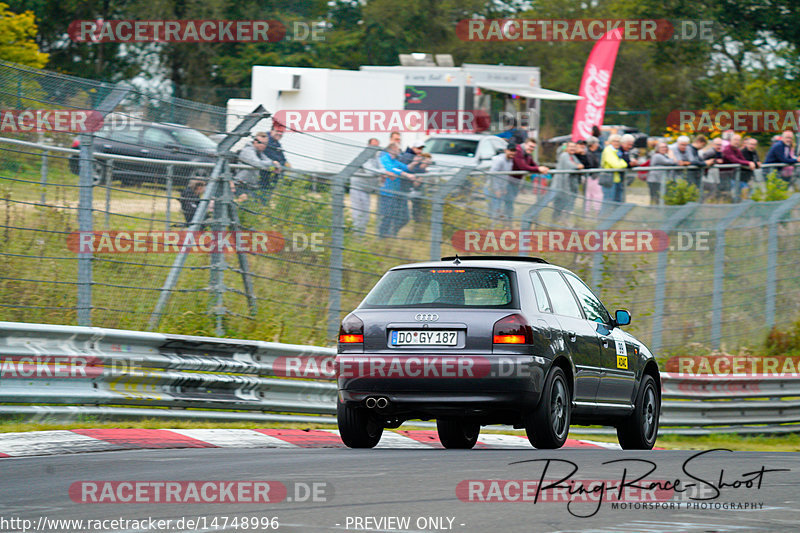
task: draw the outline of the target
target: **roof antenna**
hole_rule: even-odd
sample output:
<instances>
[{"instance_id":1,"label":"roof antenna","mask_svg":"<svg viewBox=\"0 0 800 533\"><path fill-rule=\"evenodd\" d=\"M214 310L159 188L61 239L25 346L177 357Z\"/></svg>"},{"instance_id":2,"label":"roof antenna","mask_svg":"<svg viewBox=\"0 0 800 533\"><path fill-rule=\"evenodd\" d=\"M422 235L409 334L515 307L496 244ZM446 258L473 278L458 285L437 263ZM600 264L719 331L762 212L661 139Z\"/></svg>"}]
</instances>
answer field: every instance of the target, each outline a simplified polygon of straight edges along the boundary
<instances>
[{"instance_id":1,"label":"roof antenna","mask_svg":"<svg viewBox=\"0 0 800 533\"><path fill-rule=\"evenodd\" d=\"M460 259L459 259L457 254L456 254L453 262L454 262L455 265L459 265L461 263Z\"/></svg>"}]
</instances>

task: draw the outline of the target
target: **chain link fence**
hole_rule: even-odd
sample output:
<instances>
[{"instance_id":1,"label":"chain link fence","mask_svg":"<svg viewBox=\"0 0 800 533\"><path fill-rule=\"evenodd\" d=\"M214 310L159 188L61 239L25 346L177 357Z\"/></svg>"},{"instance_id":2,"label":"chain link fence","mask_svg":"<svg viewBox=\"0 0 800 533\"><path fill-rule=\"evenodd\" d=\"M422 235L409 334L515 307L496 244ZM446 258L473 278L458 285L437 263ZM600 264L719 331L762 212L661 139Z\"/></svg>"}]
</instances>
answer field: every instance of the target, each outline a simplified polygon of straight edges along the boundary
<instances>
[{"instance_id":1,"label":"chain link fence","mask_svg":"<svg viewBox=\"0 0 800 533\"><path fill-rule=\"evenodd\" d=\"M222 108L183 100L153 97L130 87L77 79L3 63L0 67L0 99L4 110L94 110L105 117L98 131L25 131L4 126L0 138L0 306L4 320L223 336L317 345L333 343L341 316L356 306L385 270L397 264L456 254L535 255L574 271L590 284L610 308L629 308L635 318L629 329L659 352L678 350L689 342L727 348L760 341L771 326L788 324L800 315L800 194L775 202L703 202L650 206L647 185L632 172L624 174L625 203L601 202L572 187L556 186L565 173L551 171L552 184L540 177L517 180L469 168L433 167L412 179L387 177L375 164L376 149L290 131L292 149L284 150L288 161L317 157L320 141L329 147L325 161L335 172L310 172L288 165L257 169L241 164L236 152L252 142L252 131L268 130L272 123L265 109L232 117ZM628 252L613 249L624 231L649 236L658 246L635 246ZM500 179L520 189L508 204L491 187ZM592 250L591 242L610 241Z\"/></svg>"}]
</instances>

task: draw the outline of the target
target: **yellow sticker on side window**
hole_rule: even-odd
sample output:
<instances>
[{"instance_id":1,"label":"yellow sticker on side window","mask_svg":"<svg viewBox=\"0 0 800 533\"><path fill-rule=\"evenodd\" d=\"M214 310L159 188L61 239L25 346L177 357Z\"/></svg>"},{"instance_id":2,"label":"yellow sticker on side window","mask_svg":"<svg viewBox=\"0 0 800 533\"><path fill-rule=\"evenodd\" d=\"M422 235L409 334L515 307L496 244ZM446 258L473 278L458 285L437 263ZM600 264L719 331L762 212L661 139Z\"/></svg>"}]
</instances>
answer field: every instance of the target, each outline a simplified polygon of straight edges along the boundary
<instances>
[{"instance_id":1,"label":"yellow sticker on side window","mask_svg":"<svg viewBox=\"0 0 800 533\"><path fill-rule=\"evenodd\" d=\"M623 369L627 369L628 367L628 360L627 356L617 356L617 367Z\"/></svg>"}]
</instances>

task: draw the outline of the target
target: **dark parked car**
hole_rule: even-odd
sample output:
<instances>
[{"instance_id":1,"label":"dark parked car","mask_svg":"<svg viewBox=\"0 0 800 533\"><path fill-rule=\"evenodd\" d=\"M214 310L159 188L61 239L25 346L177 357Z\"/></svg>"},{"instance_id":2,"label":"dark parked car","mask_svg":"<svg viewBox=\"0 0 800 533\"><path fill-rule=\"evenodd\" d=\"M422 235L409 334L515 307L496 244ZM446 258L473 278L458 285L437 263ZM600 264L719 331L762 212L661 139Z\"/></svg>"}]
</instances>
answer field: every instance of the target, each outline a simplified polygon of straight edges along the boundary
<instances>
[{"instance_id":1,"label":"dark parked car","mask_svg":"<svg viewBox=\"0 0 800 533\"><path fill-rule=\"evenodd\" d=\"M648 135L636 128L631 126L621 125L604 125L600 127L601 131L601 139L604 143L610 134L615 133L622 135L626 134L630 134L634 136L634 148L647 148ZM545 139L544 143L560 145L562 143L570 141L572 137L570 134Z\"/></svg>"},{"instance_id":2,"label":"dark parked car","mask_svg":"<svg viewBox=\"0 0 800 533\"><path fill-rule=\"evenodd\" d=\"M214 162L217 144L199 131L182 125L161 123L140 123L137 128L117 129L105 128L95 133L94 152L153 159L205 162ZM114 160L112 166L112 178L120 180L124 183L138 183L146 181L165 182L167 174L167 165ZM210 168L182 166L175 166L173 172L176 184L185 183L188 178L198 175L210 175ZM96 159L93 163L93 173L94 183L101 183L108 159ZM75 175L79 173L79 155L71 155L70 160L70 169ZM80 148L79 140L75 139L72 148Z\"/></svg>"},{"instance_id":3,"label":"dark parked car","mask_svg":"<svg viewBox=\"0 0 800 533\"><path fill-rule=\"evenodd\" d=\"M436 419L439 439L446 448L473 448L483 424L506 424L525 429L531 443L538 448L558 448L564 444L571 423L616 426L620 445L626 449L652 449L657 436L660 407L660 375L654 358L646 346L620 328L630 322L630 313L619 309L613 318L587 285L570 271L535 258L494 257L444 258L439 262L402 265L388 271L355 310L341 321L337 358L339 398L337 408L338 424L343 442L349 447L373 447L379 442L384 428L395 428L408 419Z\"/></svg>"}]
</instances>

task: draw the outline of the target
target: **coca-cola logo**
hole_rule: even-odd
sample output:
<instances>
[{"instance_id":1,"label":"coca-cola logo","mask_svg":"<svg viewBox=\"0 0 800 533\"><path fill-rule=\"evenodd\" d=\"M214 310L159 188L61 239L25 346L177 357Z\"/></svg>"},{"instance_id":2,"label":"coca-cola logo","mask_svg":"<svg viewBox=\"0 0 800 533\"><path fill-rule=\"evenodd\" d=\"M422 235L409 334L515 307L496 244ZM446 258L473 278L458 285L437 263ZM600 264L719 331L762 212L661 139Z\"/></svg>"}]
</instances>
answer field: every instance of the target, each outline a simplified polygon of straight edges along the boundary
<instances>
[{"instance_id":1,"label":"coca-cola logo","mask_svg":"<svg viewBox=\"0 0 800 533\"><path fill-rule=\"evenodd\" d=\"M596 65L588 65L588 74L581 89L581 94L586 98L583 117L578 123L578 131L584 138L589 136L593 125L602 123L606 98L611 80L611 71L603 69L598 69Z\"/></svg>"}]
</instances>

